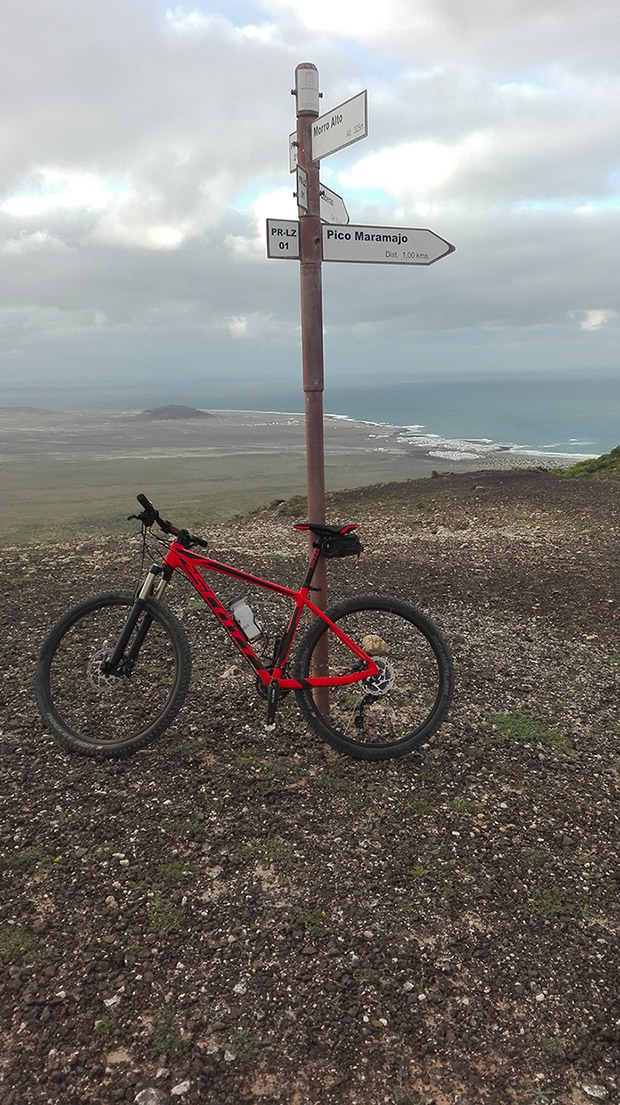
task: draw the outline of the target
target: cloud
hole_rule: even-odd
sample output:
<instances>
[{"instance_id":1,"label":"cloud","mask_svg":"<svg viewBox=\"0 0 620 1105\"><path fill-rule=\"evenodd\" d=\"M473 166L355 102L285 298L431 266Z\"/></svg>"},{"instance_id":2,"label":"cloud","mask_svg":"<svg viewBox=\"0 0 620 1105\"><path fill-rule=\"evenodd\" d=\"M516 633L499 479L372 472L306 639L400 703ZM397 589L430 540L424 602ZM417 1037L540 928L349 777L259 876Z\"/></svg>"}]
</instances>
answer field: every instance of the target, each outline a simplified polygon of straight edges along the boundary
<instances>
[{"instance_id":1,"label":"cloud","mask_svg":"<svg viewBox=\"0 0 620 1105\"><path fill-rule=\"evenodd\" d=\"M34 347L64 349L70 364L72 343L105 352L130 375L138 346L182 349L177 376L201 359L212 341L228 342L238 358L249 350L248 375L273 364L275 347L299 358L299 268L265 258L265 218L296 218L295 177L288 172L288 135L295 125L294 68L301 60L316 59L326 110L368 87L370 136L321 163L321 180L343 197L353 223L427 226L456 245L457 252L428 270L324 264L325 326L344 360L356 350L381 364L389 347L401 356L421 334L430 335L446 364L475 363L479 342L523 332L529 362L537 334L590 343L589 359L608 363L618 317L616 243L620 229L620 168L617 139L617 107L620 91L616 60L620 8L614 0L521 0L387 0L380 6L301 0L200 0L170 7L147 0L112 0L88 6L81 0L23 0L12 6L0 45L3 79L3 155L0 167L0 348L20 356L26 373Z\"/></svg>"},{"instance_id":2,"label":"cloud","mask_svg":"<svg viewBox=\"0 0 620 1105\"><path fill-rule=\"evenodd\" d=\"M367 48L405 61L408 65L431 67L462 65L480 65L530 70L538 65L549 69L560 62L578 70L596 66L615 72L620 13L615 0L594 0L585 8L581 0L477 0L384 0L380 5L360 4L353 0L316 0L311 5L304 0L270 0L263 5L267 11L275 15L292 14L305 27L316 34L329 29L330 34L362 44Z\"/></svg>"},{"instance_id":3,"label":"cloud","mask_svg":"<svg viewBox=\"0 0 620 1105\"><path fill-rule=\"evenodd\" d=\"M569 316L578 320L582 331L596 331L610 322L620 317L618 311L611 309L588 309L590 310L570 311Z\"/></svg>"},{"instance_id":4,"label":"cloud","mask_svg":"<svg viewBox=\"0 0 620 1105\"><path fill-rule=\"evenodd\" d=\"M26 188L15 194L7 196L0 206L0 210L17 217L34 217L43 215L58 208L77 209L101 209L106 206L108 193L103 181L92 173L68 172L43 168L38 171L34 188L30 191Z\"/></svg>"}]
</instances>

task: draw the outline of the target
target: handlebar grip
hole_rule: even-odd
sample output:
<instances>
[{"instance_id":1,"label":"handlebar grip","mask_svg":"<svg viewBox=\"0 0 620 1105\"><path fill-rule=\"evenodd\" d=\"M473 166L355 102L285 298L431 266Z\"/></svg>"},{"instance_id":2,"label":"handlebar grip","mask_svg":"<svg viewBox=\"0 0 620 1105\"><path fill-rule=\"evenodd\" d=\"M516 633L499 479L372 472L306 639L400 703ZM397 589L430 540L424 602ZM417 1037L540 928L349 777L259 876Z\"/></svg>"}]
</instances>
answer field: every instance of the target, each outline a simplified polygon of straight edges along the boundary
<instances>
[{"instance_id":1,"label":"handlebar grip","mask_svg":"<svg viewBox=\"0 0 620 1105\"><path fill-rule=\"evenodd\" d=\"M147 528L151 526L155 523L162 531L171 535L180 540L180 542L188 548L193 544L208 548L208 541L191 534L186 529L179 529L167 520L161 518L157 510L146 496L142 492L136 496L137 500L143 508L144 514L137 516L133 515L129 517L137 517Z\"/></svg>"}]
</instances>

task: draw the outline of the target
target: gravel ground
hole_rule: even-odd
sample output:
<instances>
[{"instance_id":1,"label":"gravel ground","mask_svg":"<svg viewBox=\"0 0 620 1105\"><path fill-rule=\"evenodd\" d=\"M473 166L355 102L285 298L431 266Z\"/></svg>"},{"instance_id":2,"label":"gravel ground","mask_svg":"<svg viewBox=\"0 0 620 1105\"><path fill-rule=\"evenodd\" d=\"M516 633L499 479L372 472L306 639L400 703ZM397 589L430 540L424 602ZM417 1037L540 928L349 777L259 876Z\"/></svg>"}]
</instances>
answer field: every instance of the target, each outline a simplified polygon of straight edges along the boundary
<instances>
[{"instance_id":1,"label":"gravel ground","mask_svg":"<svg viewBox=\"0 0 620 1105\"><path fill-rule=\"evenodd\" d=\"M449 719L425 749L397 763L374 765L349 761L326 748L303 726L292 698L285 699L275 733L262 732L264 709L248 676L235 680L235 655L212 629L182 580L170 596L192 642L195 665L189 696L172 729L154 745L125 761L100 763L63 752L41 728L30 692L34 659L45 629L71 602L94 591L130 585L140 569L140 540L105 537L4 551L2 589L2 898L0 909L1 1105L134 1102L138 1105L277 1105L452 1105L477 1102L620 1103L620 916L618 719L620 487L576 480L540 471L447 476L332 496L329 520L358 521L366 551L360 560L330 566L330 598L380 589L421 605L443 628L455 654L456 694ZM284 508L209 529L213 555L295 585L304 569L305 547ZM173 507L154 498L164 514L175 519Z\"/></svg>"}]
</instances>

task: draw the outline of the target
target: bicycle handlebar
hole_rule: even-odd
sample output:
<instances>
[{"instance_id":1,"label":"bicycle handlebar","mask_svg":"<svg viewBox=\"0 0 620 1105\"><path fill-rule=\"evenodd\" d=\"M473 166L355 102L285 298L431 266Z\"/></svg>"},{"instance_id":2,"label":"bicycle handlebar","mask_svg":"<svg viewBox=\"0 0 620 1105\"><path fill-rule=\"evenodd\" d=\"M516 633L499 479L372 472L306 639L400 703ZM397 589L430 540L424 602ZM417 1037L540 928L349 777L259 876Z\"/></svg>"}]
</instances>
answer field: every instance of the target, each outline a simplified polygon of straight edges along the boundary
<instances>
[{"instance_id":1,"label":"bicycle handlebar","mask_svg":"<svg viewBox=\"0 0 620 1105\"><path fill-rule=\"evenodd\" d=\"M139 515L130 515L129 519L136 518L141 521L145 528L150 528L154 523L165 533L172 535L184 546L188 548L195 544L208 549L208 542L184 529L176 527L170 522L161 518L157 510L144 494L137 494L137 500L144 509Z\"/></svg>"}]
</instances>

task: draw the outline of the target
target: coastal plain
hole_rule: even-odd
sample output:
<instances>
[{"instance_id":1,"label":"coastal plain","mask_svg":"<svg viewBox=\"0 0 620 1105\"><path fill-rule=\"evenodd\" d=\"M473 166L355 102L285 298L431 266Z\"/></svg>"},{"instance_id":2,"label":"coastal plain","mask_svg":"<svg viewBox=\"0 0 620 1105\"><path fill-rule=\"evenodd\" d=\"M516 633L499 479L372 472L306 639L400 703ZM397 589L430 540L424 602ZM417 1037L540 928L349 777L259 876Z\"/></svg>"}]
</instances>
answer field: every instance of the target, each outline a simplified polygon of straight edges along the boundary
<instances>
[{"instance_id":1,"label":"coastal plain","mask_svg":"<svg viewBox=\"0 0 620 1105\"><path fill-rule=\"evenodd\" d=\"M3 543L49 540L75 532L124 531L138 491L147 494L165 515L190 526L221 519L306 492L305 421L303 413L224 411L197 411L185 408L158 408L152 411L54 411L22 407L0 408L0 458L4 508ZM324 417L325 480L328 491L431 476L435 472L556 465L563 462L555 458L503 451L470 443L458 451L433 449L423 437L418 444L400 427Z\"/></svg>"}]
</instances>

